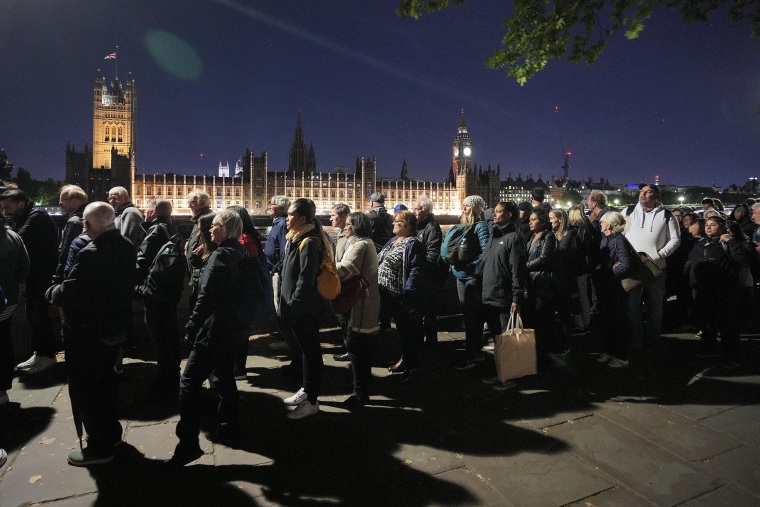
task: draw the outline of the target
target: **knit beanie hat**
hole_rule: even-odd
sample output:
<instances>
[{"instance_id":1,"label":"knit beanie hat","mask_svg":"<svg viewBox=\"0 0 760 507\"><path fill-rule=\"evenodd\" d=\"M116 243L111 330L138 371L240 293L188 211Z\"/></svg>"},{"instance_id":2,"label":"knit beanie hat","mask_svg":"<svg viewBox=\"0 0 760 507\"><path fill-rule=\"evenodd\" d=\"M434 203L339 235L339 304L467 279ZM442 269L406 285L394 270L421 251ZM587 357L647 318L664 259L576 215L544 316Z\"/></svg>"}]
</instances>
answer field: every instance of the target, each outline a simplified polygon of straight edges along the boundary
<instances>
[{"instance_id":1,"label":"knit beanie hat","mask_svg":"<svg viewBox=\"0 0 760 507\"><path fill-rule=\"evenodd\" d=\"M470 195L465 198L463 204L471 207L474 214L479 216L481 215L486 206L484 200L481 196L475 195Z\"/></svg>"}]
</instances>

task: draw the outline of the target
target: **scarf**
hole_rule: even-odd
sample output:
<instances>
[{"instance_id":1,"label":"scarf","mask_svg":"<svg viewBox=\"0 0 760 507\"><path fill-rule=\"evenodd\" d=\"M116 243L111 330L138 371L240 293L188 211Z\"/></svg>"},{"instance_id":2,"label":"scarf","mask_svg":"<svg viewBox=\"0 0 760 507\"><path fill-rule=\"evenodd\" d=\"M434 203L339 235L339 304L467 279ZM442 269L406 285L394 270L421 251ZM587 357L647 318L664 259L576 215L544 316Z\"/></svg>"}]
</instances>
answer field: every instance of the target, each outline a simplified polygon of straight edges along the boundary
<instances>
[{"instance_id":1,"label":"scarf","mask_svg":"<svg viewBox=\"0 0 760 507\"><path fill-rule=\"evenodd\" d=\"M307 223L295 230L291 230L287 232L286 236L286 240L292 243L297 241L309 232L314 229L314 224L310 223Z\"/></svg>"}]
</instances>

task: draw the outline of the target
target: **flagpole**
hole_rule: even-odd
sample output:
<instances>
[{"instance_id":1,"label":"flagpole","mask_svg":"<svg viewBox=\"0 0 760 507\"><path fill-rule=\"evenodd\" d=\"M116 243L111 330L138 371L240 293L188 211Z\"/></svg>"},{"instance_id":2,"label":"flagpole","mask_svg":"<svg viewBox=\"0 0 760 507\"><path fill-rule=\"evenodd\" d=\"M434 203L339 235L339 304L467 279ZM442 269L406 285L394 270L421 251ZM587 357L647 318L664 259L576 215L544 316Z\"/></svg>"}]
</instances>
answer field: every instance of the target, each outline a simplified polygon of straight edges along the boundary
<instances>
[{"instance_id":1,"label":"flagpole","mask_svg":"<svg viewBox=\"0 0 760 507\"><path fill-rule=\"evenodd\" d=\"M118 44L116 47L114 62L115 60L115 75L117 82L118 80Z\"/></svg>"}]
</instances>

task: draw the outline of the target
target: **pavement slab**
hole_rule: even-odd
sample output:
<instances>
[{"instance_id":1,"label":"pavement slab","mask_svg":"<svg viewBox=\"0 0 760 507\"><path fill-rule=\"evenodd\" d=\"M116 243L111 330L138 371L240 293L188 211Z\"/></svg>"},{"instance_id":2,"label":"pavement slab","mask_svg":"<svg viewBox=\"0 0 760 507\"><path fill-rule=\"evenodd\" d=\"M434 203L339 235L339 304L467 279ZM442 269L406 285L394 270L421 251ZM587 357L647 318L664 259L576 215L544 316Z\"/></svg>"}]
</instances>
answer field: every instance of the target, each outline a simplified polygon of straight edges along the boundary
<instances>
[{"instance_id":1,"label":"pavement slab","mask_svg":"<svg viewBox=\"0 0 760 507\"><path fill-rule=\"evenodd\" d=\"M462 467L465 465L464 459L456 454L448 451L434 448L428 446L408 444L400 444L392 455L410 467L416 470L430 474L438 474Z\"/></svg>"},{"instance_id":2,"label":"pavement slab","mask_svg":"<svg viewBox=\"0 0 760 507\"><path fill-rule=\"evenodd\" d=\"M734 449L721 455L713 457L702 464L705 469L728 482L734 482L760 498L760 463L758 459L760 455L760 449L749 445L745 445L739 448Z\"/></svg>"},{"instance_id":3,"label":"pavement slab","mask_svg":"<svg viewBox=\"0 0 760 507\"><path fill-rule=\"evenodd\" d=\"M638 507L654 505L646 499L636 494L636 493L621 486L616 486L592 496L572 503L566 507Z\"/></svg>"},{"instance_id":4,"label":"pavement slab","mask_svg":"<svg viewBox=\"0 0 760 507\"><path fill-rule=\"evenodd\" d=\"M598 415L608 419L649 440L690 461L699 461L725 452L741 445L741 442L719 431L713 429L702 423L696 422L659 405L634 403L607 403L599 407Z\"/></svg>"},{"instance_id":5,"label":"pavement slab","mask_svg":"<svg viewBox=\"0 0 760 507\"><path fill-rule=\"evenodd\" d=\"M706 418L700 422L714 429L728 434L741 441L760 448L760 404L754 405L736 406Z\"/></svg>"},{"instance_id":6,"label":"pavement slab","mask_svg":"<svg viewBox=\"0 0 760 507\"><path fill-rule=\"evenodd\" d=\"M723 507L730 506L753 507L760 507L760 497L755 496L740 488L732 484L718 488L690 501L682 505L685 507Z\"/></svg>"},{"instance_id":7,"label":"pavement slab","mask_svg":"<svg viewBox=\"0 0 760 507\"><path fill-rule=\"evenodd\" d=\"M432 506L437 505L624 507L655 505L758 505L760 477L757 439L760 375L748 369L731 376L709 371L687 353L695 343L672 336L624 372L610 372L597 365L581 345L537 375L520 379L516 390L496 393L479 381L494 374L491 358L466 371L455 371L451 364L462 355L463 332L440 332L438 346L422 350L419 379L401 386L390 382L386 363L398 359L399 341L395 331L373 338L373 388L371 404L349 412L340 405L350 391L350 371L331 357L340 347L328 331L323 333L324 381L320 398L321 414L298 421L289 420L282 400L298 389L298 382L284 376L281 368L288 361L268 351L269 336L251 339L245 381L238 381L241 437L230 444L211 443L204 435L214 427L216 398L204 389L200 441L206 455L179 470L165 471L159 465L174 452L177 403L150 404L143 401L155 374L155 364L142 356L128 359L121 385L120 413L125 434L113 464L84 470L66 465L65 454L78 446L62 364L44 377L15 379L10 404L0 408L0 445L9 451L9 463L0 469L0 507L47 505L66 507L89 505L227 505L262 506L315 504Z\"/></svg>"},{"instance_id":8,"label":"pavement slab","mask_svg":"<svg viewBox=\"0 0 760 507\"><path fill-rule=\"evenodd\" d=\"M465 490L472 492L474 496L471 501L463 503L462 505L474 505L488 507L515 507L515 505L507 498L502 495L480 476L472 470L467 468L459 468L440 473L438 477L461 487ZM442 504L430 503L433 505L444 505Z\"/></svg>"},{"instance_id":9,"label":"pavement slab","mask_svg":"<svg viewBox=\"0 0 760 507\"><path fill-rule=\"evenodd\" d=\"M628 488L637 492L657 505L674 505L722 485L721 480L677 457L651 442L602 417L595 416L559 426L545 429L547 434L568 443L572 447L572 452Z\"/></svg>"},{"instance_id":10,"label":"pavement slab","mask_svg":"<svg viewBox=\"0 0 760 507\"><path fill-rule=\"evenodd\" d=\"M554 454L548 448L546 452L531 452L527 451L511 456L486 456L468 455L465 459L470 469L513 505L523 507L561 506L599 493L614 487L616 483L587 463L570 454Z\"/></svg>"}]
</instances>

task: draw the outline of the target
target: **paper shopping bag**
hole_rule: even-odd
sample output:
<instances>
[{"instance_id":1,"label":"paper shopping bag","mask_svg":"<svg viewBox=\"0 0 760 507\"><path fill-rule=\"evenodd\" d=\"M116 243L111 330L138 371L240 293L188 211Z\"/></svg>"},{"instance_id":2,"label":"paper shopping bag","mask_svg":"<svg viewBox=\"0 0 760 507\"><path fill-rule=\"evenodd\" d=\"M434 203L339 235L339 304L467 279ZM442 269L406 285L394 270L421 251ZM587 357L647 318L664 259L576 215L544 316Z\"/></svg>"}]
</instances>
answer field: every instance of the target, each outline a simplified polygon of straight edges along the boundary
<instances>
[{"instance_id":1,"label":"paper shopping bag","mask_svg":"<svg viewBox=\"0 0 760 507\"><path fill-rule=\"evenodd\" d=\"M504 332L495 338L494 354L498 378L502 383L507 380L535 374L537 373L535 334L534 329L524 329L519 313L510 315L510 319Z\"/></svg>"}]
</instances>

